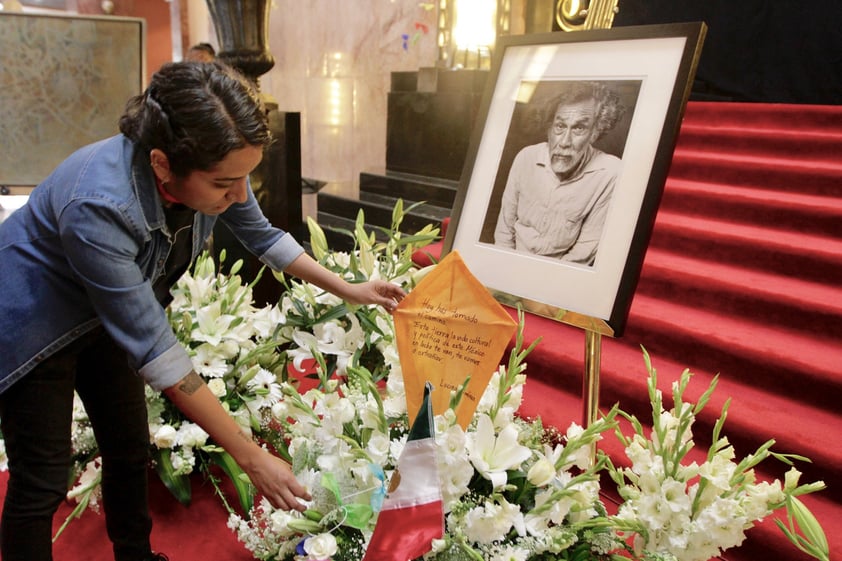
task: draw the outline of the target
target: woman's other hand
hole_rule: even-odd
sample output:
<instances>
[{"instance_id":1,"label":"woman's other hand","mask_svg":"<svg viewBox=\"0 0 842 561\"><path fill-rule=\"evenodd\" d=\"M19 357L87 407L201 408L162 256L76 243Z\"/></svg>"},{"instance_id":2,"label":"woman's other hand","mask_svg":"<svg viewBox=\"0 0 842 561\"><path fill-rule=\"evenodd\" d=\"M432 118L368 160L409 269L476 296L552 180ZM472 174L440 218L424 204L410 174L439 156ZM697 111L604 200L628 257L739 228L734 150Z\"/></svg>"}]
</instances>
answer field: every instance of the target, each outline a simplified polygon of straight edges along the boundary
<instances>
[{"instance_id":1,"label":"woman's other hand","mask_svg":"<svg viewBox=\"0 0 842 561\"><path fill-rule=\"evenodd\" d=\"M352 304L374 304L379 305L391 313L403 299L406 295L405 291L400 287L386 281L380 280L373 280L361 283L351 284L345 299Z\"/></svg>"}]
</instances>

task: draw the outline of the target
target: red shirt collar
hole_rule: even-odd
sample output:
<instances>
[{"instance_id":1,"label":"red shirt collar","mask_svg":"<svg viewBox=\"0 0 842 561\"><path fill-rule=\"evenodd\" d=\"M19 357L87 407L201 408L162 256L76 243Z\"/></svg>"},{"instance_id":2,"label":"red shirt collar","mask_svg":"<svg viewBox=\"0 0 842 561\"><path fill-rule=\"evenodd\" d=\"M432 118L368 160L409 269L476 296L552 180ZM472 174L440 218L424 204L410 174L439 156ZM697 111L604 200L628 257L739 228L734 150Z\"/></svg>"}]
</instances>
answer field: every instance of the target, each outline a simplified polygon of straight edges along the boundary
<instances>
[{"instance_id":1,"label":"red shirt collar","mask_svg":"<svg viewBox=\"0 0 842 561\"><path fill-rule=\"evenodd\" d=\"M176 204L180 204L180 201L164 189L162 181L156 176L155 178L157 190L160 195L166 202Z\"/></svg>"}]
</instances>

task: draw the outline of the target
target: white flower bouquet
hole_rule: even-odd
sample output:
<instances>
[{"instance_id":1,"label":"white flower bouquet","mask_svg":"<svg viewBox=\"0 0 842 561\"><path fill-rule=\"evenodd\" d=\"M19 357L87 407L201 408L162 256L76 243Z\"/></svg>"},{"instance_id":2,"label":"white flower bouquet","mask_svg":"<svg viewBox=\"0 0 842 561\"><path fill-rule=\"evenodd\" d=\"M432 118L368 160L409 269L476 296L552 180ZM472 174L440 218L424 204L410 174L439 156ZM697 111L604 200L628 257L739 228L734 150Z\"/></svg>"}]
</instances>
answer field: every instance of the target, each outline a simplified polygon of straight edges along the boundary
<instances>
[{"instance_id":1,"label":"white flower bouquet","mask_svg":"<svg viewBox=\"0 0 842 561\"><path fill-rule=\"evenodd\" d=\"M657 376L644 349L644 356L649 374L648 389L652 410L652 430L648 439L639 419L619 411L630 421L634 431L630 437L617 430L617 436L624 446L630 467L617 468L602 454L622 501L614 521L625 530L634 534L633 552L642 558L667 559L679 561L705 561L741 544L745 538L745 531L777 509L786 508L790 516L790 527L776 521L789 539L800 549L818 559L829 559L828 546L820 525L797 497L823 489L825 484L818 482L798 486L800 474L793 466L786 474L784 483L758 480L753 468L771 456L791 466L793 460L810 461L804 457L773 452L774 440L769 440L753 453L740 460L722 432L730 402L726 402L715 426L711 445L701 464L687 459L694 446L692 429L696 416L707 404L717 385L716 376L697 404L686 402L682 399L692 375L687 369L672 386L672 409L664 409L662 392L657 388ZM795 531L800 526L805 536Z\"/></svg>"}]
</instances>

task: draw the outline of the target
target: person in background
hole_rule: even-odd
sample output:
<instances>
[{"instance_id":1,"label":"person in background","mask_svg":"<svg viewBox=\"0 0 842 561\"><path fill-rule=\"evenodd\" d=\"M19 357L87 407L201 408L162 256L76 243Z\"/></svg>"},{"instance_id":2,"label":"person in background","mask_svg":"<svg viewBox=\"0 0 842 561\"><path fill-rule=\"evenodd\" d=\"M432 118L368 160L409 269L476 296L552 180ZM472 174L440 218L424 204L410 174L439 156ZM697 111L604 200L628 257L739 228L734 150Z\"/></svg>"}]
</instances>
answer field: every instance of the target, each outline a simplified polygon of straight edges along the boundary
<instances>
[{"instance_id":1,"label":"person in background","mask_svg":"<svg viewBox=\"0 0 842 561\"><path fill-rule=\"evenodd\" d=\"M216 56L216 52L214 48L210 43L204 42L200 42L190 47L184 60L194 62L211 62L215 60Z\"/></svg>"},{"instance_id":2,"label":"person in background","mask_svg":"<svg viewBox=\"0 0 842 561\"><path fill-rule=\"evenodd\" d=\"M261 211L247 180L271 139L264 110L252 85L240 75L220 62L165 64L153 77L146 91L130 100L120 122L120 134L85 147L68 157L32 192L28 202L0 225L0 427L5 441L10 475L0 526L0 553L5 561L50 561L52 518L67 492L74 390L78 392L89 415L102 457L102 488L106 525L116 561L144 561L167 559L150 548L151 521L147 503L148 433L144 383L162 392L236 459L259 491L277 508L302 510L309 497L284 461L259 447L226 412L196 372L186 351L177 341L165 314L170 289L200 251L219 219L266 265L317 285L352 303L380 305L391 311L405 295L401 288L382 280L351 284L314 262L291 235L271 226Z\"/></svg>"},{"instance_id":3,"label":"person in background","mask_svg":"<svg viewBox=\"0 0 842 561\"><path fill-rule=\"evenodd\" d=\"M547 103L546 113L547 141L525 147L516 156L510 169L494 234L494 245L589 266L593 265L614 187L621 168L621 160L594 147L593 143L615 126L625 111L617 95L598 82L573 82Z\"/></svg>"}]
</instances>

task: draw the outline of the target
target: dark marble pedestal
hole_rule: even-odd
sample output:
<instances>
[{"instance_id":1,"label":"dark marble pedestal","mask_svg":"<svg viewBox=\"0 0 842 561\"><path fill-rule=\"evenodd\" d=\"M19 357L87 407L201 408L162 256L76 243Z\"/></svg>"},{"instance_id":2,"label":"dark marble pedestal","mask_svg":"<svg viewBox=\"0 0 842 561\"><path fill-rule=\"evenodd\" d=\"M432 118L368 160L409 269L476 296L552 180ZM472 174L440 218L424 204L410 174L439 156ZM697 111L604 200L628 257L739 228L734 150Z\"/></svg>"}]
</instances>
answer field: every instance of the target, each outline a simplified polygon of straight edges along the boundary
<instances>
[{"instance_id":1,"label":"dark marble pedestal","mask_svg":"<svg viewBox=\"0 0 842 561\"><path fill-rule=\"evenodd\" d=\"M488 74L486 70L451 70L435 68L424 68L411 72L393 72L388 100L386 161L386 169L362 171L359 180L359 197L350 198L320 191L317 202L319 223L323 228L331 246L341 250L352 250L352 241L341 231L353 230L354 220L361 209L364 213L367 229L380 236L380 228L390 228L392 211L398 199L403 199L405 209L418 202L407 214L401 226L403 232L412 234L429 224L438 225L451 213Z\"/></svg>"},{"instance_id":2,"label":"dark marble pedestal","mask_svg":"<svg viewBox=\"0 0 842 561\"><path fill-rule=\"evenodd\" d=\"M388 99L386 170L454 180L460 179L488 72L483 70L450 70L434 68L423 68L416 72L397 72L392 74L392 85Z\"/></svg>"}]
</instances>

